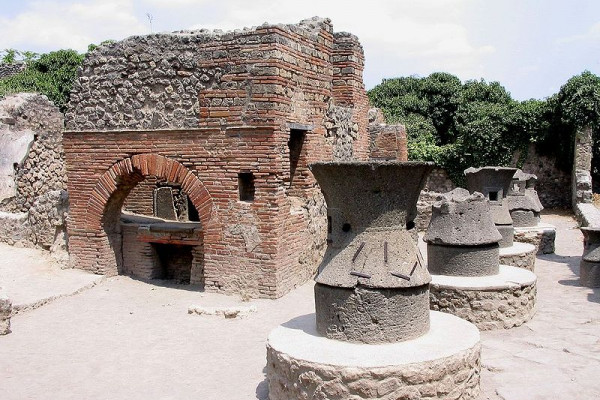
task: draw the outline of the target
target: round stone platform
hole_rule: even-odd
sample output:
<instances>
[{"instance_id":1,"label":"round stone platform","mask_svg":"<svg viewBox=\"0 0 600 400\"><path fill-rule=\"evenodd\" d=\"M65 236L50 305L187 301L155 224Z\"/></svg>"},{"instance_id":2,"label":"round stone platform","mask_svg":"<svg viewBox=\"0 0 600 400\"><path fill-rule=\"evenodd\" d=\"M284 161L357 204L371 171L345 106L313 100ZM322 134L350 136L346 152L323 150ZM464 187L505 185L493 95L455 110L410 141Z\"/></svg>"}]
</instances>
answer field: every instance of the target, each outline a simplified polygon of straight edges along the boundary
<instances>
[{"instance_id":1,"label":"round stone platform","mask_svg":"<svg viewBox=\"0 0 600 400\"><path fill-rule=\"evenodd\" d=\"M431 325L429 332L418 338L397 343L379 344L362 344L339 341L322 337L317 333L314 314L301 316L279 326L269 334L267 346L267 374L270 400L323 399L394 399L398 398L475 399L479 393L480 367L480 333L473 324L451 315L432 311L430 315Z\"/></svg>"},{"instance_id":2,"label":"round stone platform","mask_svg":"<svg viewBox=\"0 0 600 400\"><path fill-rule=\"evenodd\" d=\"M447 312L470 321L482 330L501 329L506 329L521 325L531 319L535 312L536 288L537 278L535 274L525 269L500 264L499 274L490 276L476 277L468 277L432 275L432 281L430 285L430 306L432 310Z\"/></svg>"},{"instance_id":3,"label":"round stone platform","mask_svg":"<svg viewBox=\"0 0 600 400\"><path fill-rule=\"evenodd\" d=\"M529 243L535 246L537 250L537 254L550 254L554 253L555 249L556 227L552 225L544 223L538 223L537 225L528 227L514 227L514 241L525 243Z\"/></svg>"},{"instance_id":4,"label":"round stone platform","mask_svg":"<svg viewBox=\"0 0 600 400\"><path fill-rule=\"evenodd\" d=\"M512 246L503 248L500 248L499 259L500 264L508 265L526 269L534 272L537 248L533 244L527 243L514 242Z\"/></svg>"}]
</instances>

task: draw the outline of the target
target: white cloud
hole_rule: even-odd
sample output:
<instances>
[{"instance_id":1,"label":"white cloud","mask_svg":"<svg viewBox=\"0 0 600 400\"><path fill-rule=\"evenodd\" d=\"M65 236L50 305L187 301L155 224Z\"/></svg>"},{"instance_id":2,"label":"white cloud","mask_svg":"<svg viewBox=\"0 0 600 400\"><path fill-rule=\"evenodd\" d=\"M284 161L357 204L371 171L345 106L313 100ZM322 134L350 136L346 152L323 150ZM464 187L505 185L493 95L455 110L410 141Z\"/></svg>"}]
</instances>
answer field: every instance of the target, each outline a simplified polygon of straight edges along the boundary
<instances>
[{"instance_id":1,"label":"white cloud","mask_svg":"<svg viewBox=\"0 0 600 400\"><path fill-rule=\"evenodd\" d=\"M489 44L475 45L468 31L466 13L473 0L377 0L370 2L350 0L288 0L275 3L271 0L226 0L52 0L32 2L13 18L0 17L0 48L14 48L37 51L71 47L83 52L89 43L96 43L108 39L121 39L129 35L150 33L150 26L145 13L152 14L154 31L202 28L228 30L259 25L265 22L276 23L296 23L302 19L317 16L331 18L336 31L348 31L358 36L365 48L367 67L365 78L367 86L372 86L385 76L425 74L438 70L448 71L462 77L480 76L486 59L495 49Z\"/></svg>"},{"instance_id":2,"label":"white cloud","mask_svg":"<svg viewBox=\"0 0 600 400\"><path fill-rule=\"evenodd\" d=\"M598 42L600 39L600 22L597 22L589 28L587 32L579 35L574 35L557 39L556 42L558 44L571 44L575 42L584 42L593 41Z\"/></svg>"},{"instance_id":3,"label":"white cloud","mask_svg":"<svg viewBox=\"0 0 600 400\"><path fill-rule=\"evenodd\" d=\"M131 0L82 0L68 3L56 1L40 1L29 3L29 7L19 13L13 18L0 17L0 48L17 48L21 50L30 50L41 51L68 48L84 51L89 43L98 43L107 39L120 39L133 34L148 33L149 27L139 21L135 15Z\"/></svg>"}]
</instances>

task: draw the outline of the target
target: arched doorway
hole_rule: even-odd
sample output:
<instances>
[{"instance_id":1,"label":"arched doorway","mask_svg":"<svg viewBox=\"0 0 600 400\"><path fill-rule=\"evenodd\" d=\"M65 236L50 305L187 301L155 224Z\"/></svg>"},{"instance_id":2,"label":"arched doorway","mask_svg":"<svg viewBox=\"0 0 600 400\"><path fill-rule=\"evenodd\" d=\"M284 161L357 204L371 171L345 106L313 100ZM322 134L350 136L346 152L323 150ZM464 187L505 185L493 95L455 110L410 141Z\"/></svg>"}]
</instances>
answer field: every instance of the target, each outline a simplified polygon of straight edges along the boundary
<instances>
[{"instance_id":1,"label":"arched doorway","mask_svg":"<svg viewBox=\"0 0 600 400\"><path fill-rule=\"evenodd\" d=\"M110 275L125 273L148 279L157 278L171 278L196 284L204 284L204 239L206 231L210 228L213 215L212 198L202 183L194 173L178 161L156 154L139 154L122 160L112 165L98 180L88 199L86 220L88 229L94 232L87 245L91 245L96 253L94 270ZM133 189L149 175L170 183L177 184L197 213L198 222L190 223L169 222L158 219L130 218L124 222L122 218L122 208L126 199ZM181 272L181 263L191 263L189 272Z\"/></svg>"}]
</instances>

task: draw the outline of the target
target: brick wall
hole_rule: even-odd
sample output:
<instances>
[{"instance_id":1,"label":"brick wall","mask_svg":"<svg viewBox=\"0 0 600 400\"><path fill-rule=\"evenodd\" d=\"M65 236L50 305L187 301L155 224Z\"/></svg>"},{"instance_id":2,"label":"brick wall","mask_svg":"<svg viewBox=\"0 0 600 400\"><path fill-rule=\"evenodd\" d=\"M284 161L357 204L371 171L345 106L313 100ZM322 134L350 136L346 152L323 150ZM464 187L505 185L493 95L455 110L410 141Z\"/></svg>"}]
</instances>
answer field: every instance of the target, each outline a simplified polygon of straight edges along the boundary
<instances>
[{"instance_id":1,"label":"brick wall","mask_svg":"<svg viewBox=\"0 0 600 400\"><path fill-rule=\"evenodd\" d=\"M243 293L252 297L279 297L314 274L324 246L326 224L324 201L306 164L334 158L334 143L327 138L326 113L332 107L343 107L351 111L345 125L354 128L356 138L350 141L352 159L368 158L367 99L362 82L363 54L357 39L349 34L334 34L329 20L311 19L296 25L264 25L255 29L227 33L185 32L137 37L99 48L86 59L71 97L64 140L71 205L69 225L71 260L74 266L101 273L113 274L126 272L124 255L120 251L124 239L119 217L126 198L126 208L147 212L152 179L179 183L198 211L203 231L203 248L194 259L207 289ZM290 130L305 131L293 179L290 166ZM253 174L255 196L253 201L239 201L239 173Z\"/></svg>"}]
</instances>

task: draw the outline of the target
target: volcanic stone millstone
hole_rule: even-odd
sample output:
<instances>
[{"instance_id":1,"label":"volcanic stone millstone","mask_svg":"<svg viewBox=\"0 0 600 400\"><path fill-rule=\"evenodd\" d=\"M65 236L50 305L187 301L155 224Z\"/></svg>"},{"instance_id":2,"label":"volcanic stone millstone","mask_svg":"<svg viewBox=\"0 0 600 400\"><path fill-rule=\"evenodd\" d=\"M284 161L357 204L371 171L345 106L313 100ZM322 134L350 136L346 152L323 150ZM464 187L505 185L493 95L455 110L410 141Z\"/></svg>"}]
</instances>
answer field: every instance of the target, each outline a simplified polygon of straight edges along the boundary
<instances>
[{"instance_id":1,"label":"volcanic stone millstone","mask_svg":"<svg viewBox=\"0 0 600 400\"><path fill-rule=\"evenodd\" d=\"M500 244L500 248L511 247L513 243L514 228L506 198L510 189L512 178L517 169L505 167L484 167L480 168L469 168L464 171L466 177L467 185L470 192L478 191L484 194L490 201L490 209L495 223L502 237Z\"/></svg>"},{"instance_id":2,"label":"volcanic stone millstone","mask_svg":"<svg viewBox=\"0 0 600 400\"><path fill-rule=\"evenodd\" d=\"M498 243L480 246L454 246L436 245L429 243L427 247L428 257L428 266L430 273L438 275L463 276L485 276L498 274L499 268L499 247Z\"/></svg>"},{"instance_id":3,"label":"volcanic stone millstone","mask_svg":"<svg viewBox=\"0 0 600 400\"><path fill-rule=\"evenodd\" d=\"M327 249L316 280L315 297L317 328L318 332L328 338L361 343L377 343L396 342L420 336L429 331L429 311L428 284L431 279L414 240L407 229L416 216L416 203L427 175L433 167L432 163L410 162L328 162L312 164L311 169L320 186L326 200L330 227Z\"/></svg>"},{"instance_id":4,"label":"volcanic stone millstone","mask_svg":"<svg viewBox=\"0 0 600 400\"><path fill-rule=\"evenodd\" d=\"M367 343L371 344L396 342L416 338L426 333L429 329L429 292L428 285L406 288L391 289L351 288L333 287L317 283L315 287L316 323L317 331L327 338L352 342Z\"/></svg>"}]
</instances>

